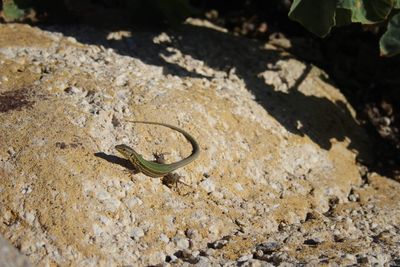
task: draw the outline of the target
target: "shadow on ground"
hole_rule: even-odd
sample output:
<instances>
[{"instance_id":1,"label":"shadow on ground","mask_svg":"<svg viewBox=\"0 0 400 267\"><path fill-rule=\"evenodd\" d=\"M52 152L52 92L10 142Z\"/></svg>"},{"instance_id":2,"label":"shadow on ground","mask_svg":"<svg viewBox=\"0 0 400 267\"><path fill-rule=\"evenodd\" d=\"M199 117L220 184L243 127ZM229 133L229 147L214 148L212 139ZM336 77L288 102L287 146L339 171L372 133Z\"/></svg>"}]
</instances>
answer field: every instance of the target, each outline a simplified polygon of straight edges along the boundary
<instances>
[{"instance_id":1,"label":"shadow on ground","mask_svg":"<svg viewBox=\"0 0 400 267\"><path fill-rule=\"evenodd\" d=\"M98 152L93 154L95 155L95 156L102 159L114 164L119 165L129 170L134 173L138 173L138 171L137 171L129 160L112 155L107 154L102 152Z\"/></svg>"},{"instance_id":2,"label":"shadow on ground","mask_svg":"<svg viewBox=\"0 0 400 267\"><path fill-rule=\"evenodd\" d=\"M253 94L260 105L283 126L291 133L302 136L307 136L323 149L330 150L332 138L343 142L347 137L350 141L349 149L358 151L358 160L366 164L372 160L369 143L365 134L351 114L345 103L340 101L334 103L326 98L306 95L297 89L311 71L311 65L306 66L301 76L297 78L296 82L287 93L276 91L257 75L268 69L267 65L275 63L279 60L289 59L290 55L283 56L280 52L264 48L261 43L208 28L189 25L183 25L180 29L167 33L172 42L157 43L153 41L154 37L159 36L161 32L151 33L133 33L131 37L126 37L119 40L106 40L109 32L81 27L43 27L44 30L61 32L67 36L71 36L83 43L101 45L107 48L112 48L119 54L133 57L151 65L161 66L165 74L169 74L182 77L213 78L183 68L178 65L165 61L165 57L171 56L171 46L183 54L202 61L208 66L214 69L228 72L234 69L236 75L244 81L247 87Z\"/></svg>"}]
</instances>

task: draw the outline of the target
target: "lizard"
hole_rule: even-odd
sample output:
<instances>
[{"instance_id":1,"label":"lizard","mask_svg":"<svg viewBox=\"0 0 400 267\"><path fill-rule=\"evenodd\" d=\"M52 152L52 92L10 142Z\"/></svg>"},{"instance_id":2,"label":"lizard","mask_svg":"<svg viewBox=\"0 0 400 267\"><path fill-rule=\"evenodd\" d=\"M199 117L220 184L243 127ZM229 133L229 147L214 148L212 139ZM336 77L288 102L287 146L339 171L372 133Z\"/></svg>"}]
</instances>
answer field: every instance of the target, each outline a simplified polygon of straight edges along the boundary
<instances>
[{"instance_id":1,"label":"lizard","mask_svg":"<svg viewBox=\"0 0 400 267\"><path fill-rule=\"evenodd\" d=\"M149 124L156 125L164 126L172 129L180 133L191 143L192 147L192 153L187 157L177 162L168 164L161 163L149 161L145 160L142 155L137 152L132 148L124 144L122 144L115 146L115 149L133 164L133 165L137 170L150 177L154 178L166 176L175 170L188 164L195 160L199 156L200 152L200 148L195 138L188 133L182 129L172 125L164 123L145 121L133 121L125 120L128 122Z\"/></svg>"}]
</instances>

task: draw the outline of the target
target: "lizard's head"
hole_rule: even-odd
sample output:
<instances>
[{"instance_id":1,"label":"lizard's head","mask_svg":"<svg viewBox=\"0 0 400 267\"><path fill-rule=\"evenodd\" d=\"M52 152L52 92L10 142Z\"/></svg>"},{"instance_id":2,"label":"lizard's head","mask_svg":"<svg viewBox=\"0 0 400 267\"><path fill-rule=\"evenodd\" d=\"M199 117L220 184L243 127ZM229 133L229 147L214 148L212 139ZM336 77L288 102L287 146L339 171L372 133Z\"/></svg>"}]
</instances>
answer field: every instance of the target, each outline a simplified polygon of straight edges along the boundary
<instances>
[{"instance_id":1,"label":"lizard's head","mask_svg":"<svg viewBox=\"0 0 400 267\"><path fill-rule=\"evenodd\" d=\"M126 145L122 144L115 146L115 149L126 158L131 158L132 154L137 154L132 148Z\"/></svg>"}]
</instances>

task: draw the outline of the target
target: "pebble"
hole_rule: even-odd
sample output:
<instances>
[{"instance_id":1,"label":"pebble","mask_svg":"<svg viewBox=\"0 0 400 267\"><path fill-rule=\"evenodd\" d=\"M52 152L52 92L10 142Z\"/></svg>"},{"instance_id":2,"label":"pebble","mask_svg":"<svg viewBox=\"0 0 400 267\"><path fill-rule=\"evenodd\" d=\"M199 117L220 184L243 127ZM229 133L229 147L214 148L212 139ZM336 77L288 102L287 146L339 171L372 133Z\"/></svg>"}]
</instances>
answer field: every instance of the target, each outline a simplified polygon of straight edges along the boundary
<instances>
[{"instance_id":1,"label":"pebble","mask_svg":"<svg viewBox=\"0 0 400 267\"><path fill-rule=\"evenodd\" d=\"M170 240L167 235L163 234L160 235L160 240L164 242L164 243L168 243Z\"/></svg>"},{"instance_id":2,"label":"pebble","mask_svg":"<svg viewBox=\"0 0 400 267\"><path fill-rule=\"evenodd\" d=\"M214 183L211 178L208 178L204 180L200 183L200 187L201 187L208 193L214 192L216 187Z\"/></svg>"},{"instance_id":3,"label":"pebble","mask_svg":"<svg viewBox=\"0 0 400 267\"><path fill-rule=\"evenodd\" d=\"M236 183L235 182L234 187L237 191L243 191L244 190L242 185L240 183Z\"/></svg>"},{"instance_id":4,"label":"pebble","mask_svg":"<svg viewBox=\"0 0 400 267\"><path fill-rule=\"evenodd\" d=\"M130 197L132 198L128 198L125 202L129 209L133 209L136 206L140 206L144 203L143 202L140 198L136 197Z\"/></svg>"},{"instance_id":5,"label":"pebble","mask_svg":"<svg viewBox=\"0 0 400 267\"><path fill-rule=\"evenodd\" d=\"M179 258L174 255L170 255L167 257L167 261L170 262L176 262L178 259Z\"/></svg>"},{"instance_id":6,"label":"pebble","mask_svg":"<svg viewBox=\"0 0 400 267\"><path fill-rule=\"evenodd\" d=\"M358 199L360 199L358 194L350 194L348 197L349 201L355 202L360 200Z\"/></svg>"},{"instance_id":7,"label":"pebble","mask_svg":"<svg viewBox=\"0 0 400 267\"><path fill-rule=\"evenodd\" d=\"M115 83L116 86L123 86L127 85L128 81L128 78L126 74L122 74L118 76L117 76L114 83Z\"/></svg>"},{"instance_id":8,"label":"pebble","mask_svg":"<svg viewBox=\"0 0 400 267\"><path fill-rule=\"evenodd\" d=\"M342 257L345 259L351 262L355 263L357 260L355 256L355 255L350 254L346 254Z\"/></svg>"},{"instance_id":9,"label":"pebble","mask_svg":"<svg viewBox=\"0 0 400 267\"><path fill-rule=\"evenodd\" d=\"M195 240L199 238L199 234L198 230L194 229L187 229L185 232L185 234L188 238L193 239Z\"/></svg>"},{"instance_id":10,"label":"pebble","mask_svg":"<svg viewBox=\"0 0 400 267\"><path fill-rule=\"evenodd\" d=\"M220 249L225 246L228 242L228 240L219 240L214 242L209 244L209 248L210 247L214 249Z\"/></svg>"},{"instance_id":11,"label":"pebble","mask_svg":"<svg viewBox=\"0 0 400 267\"><path fill-rule=\"evenodd\" d=\"M73 95L71 94L78 94L82 92L80 89L74 86L71 86L64 89L64 91L65 93Z\"/></svg>"},{"instance_id":12,"label":"pebble","mask_svg":"<svg viewBox=\"0 0 400 267\"><path fill-rule=\"evenodd\" d=\"M261 250L264 253L271 253L279 250L282 246L280 243L272 241L273 242L266 242L256 246L257 250Z\"/></svg>"},{"instance_id":13,"label":"pebble","mask_svg":"<svg viewBox=\"0 0 400 267\"><path fill-rule=\"evenodd\" d=\"M253 258L253 255L252 254L248 254L248 255L241 256L238 260L237 258L237 262L244 262L249 260Z\"/></svg>"},{"instance_id":14,"label":"pebble","mask_svg":"<svg viewBox=\"0 0 400 267\"><path fill-rule=\"evenodd\" d=\"M153 254L149 255L149 265L155 265L159 263L164 261L166 257L166 255L162 252L154 252Z\"/></svg>"},{"instance_id":15,"label":"pebble","mask_svg":"<svg viewBox=\"0 0 400 267\"><path fill-rule=\"evenodd\" d=\"M173 241L177 248L183 250L183 249L187 249L189 248L189 244L190 244L188 239L186 238L179 237L175 237L174 236Z\"/></svg>"},{"instance_id":16,"label":"pebble","mask_svg":"<svg viewBox=\"0 0 400 267\"><path fill-rule=\"evenodd\" d=\"M144 232L142 228L137 227L136 229L135 227L131 233L131 237L135 240L139 240L140 238L144 236Z\"/></svg>"},{"instance_id":17,"label":"pebble","mask_svg":"<svg viewBox=\"0 0 400 267\"><path fill-rule=\"evenodd\" d=\"M28 223L28 224L32 225L32 224L36 218L35 214L32 212L25 212L25 218Z\"/></svg>"},{"instance_id":18,"label":"pebble","mask_svg":"<svg viewBox=\"0 0 400 267\"><path fill-rule=\"evenodd\" d=\"M121 205L121 201L118 201L120 200L113 198L111 198L103 201L105 209L112 212L116 212L120 206Z\"/></svg>"}]
</instances>

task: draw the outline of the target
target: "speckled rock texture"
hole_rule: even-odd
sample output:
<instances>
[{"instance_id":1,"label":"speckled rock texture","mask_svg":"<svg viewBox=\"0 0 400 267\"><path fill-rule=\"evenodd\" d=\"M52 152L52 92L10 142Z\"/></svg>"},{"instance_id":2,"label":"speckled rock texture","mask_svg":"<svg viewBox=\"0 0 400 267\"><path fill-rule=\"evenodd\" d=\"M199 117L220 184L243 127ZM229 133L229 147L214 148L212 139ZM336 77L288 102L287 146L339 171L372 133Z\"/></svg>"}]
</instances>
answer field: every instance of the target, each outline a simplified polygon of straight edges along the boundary
<instances>
[{"instance_id":1,"label":"speckled rock texture","mask_svg":"<svg viewBox=\"0 0 400 267\"><path fill-rule=\"evenodd\" d=\"M0 267L29 267L31 266L27 258L24 256L6 240L1 236L0 237Z\"/></svg>"},{"instance_id":2,"label":"speckled rock texture","mask_svg":"<svg viewBox=\"0 0 400 267\"><path fill-rule=\"evenodd\" d=\"M258 42L233 36L207 22L192 19L178 30L163 33L109 32L82 27L73 28L51 27L41 29L23 25L0 25L0 233L25 255L34 266L72 266L216 265L265 266L303 264L339 264L400 265L400 229L399 184L377 174L365 173L355 161L370 162L369 141L357 124L352 108L323 72L314 66L305 64L271 44ZM153 153L165 153L166 162L173 162L190 155L191 147L181 135L165 127L129 123L124 120L147 120L174 124L191 133L198 141L202 151L196 161L176 171L183 183L167 184L165 179L151 178L131 170L130 165L116 153L114 146L122 143L134 147L148 159L154 159Z\"/></svg>"}]
</instances>

